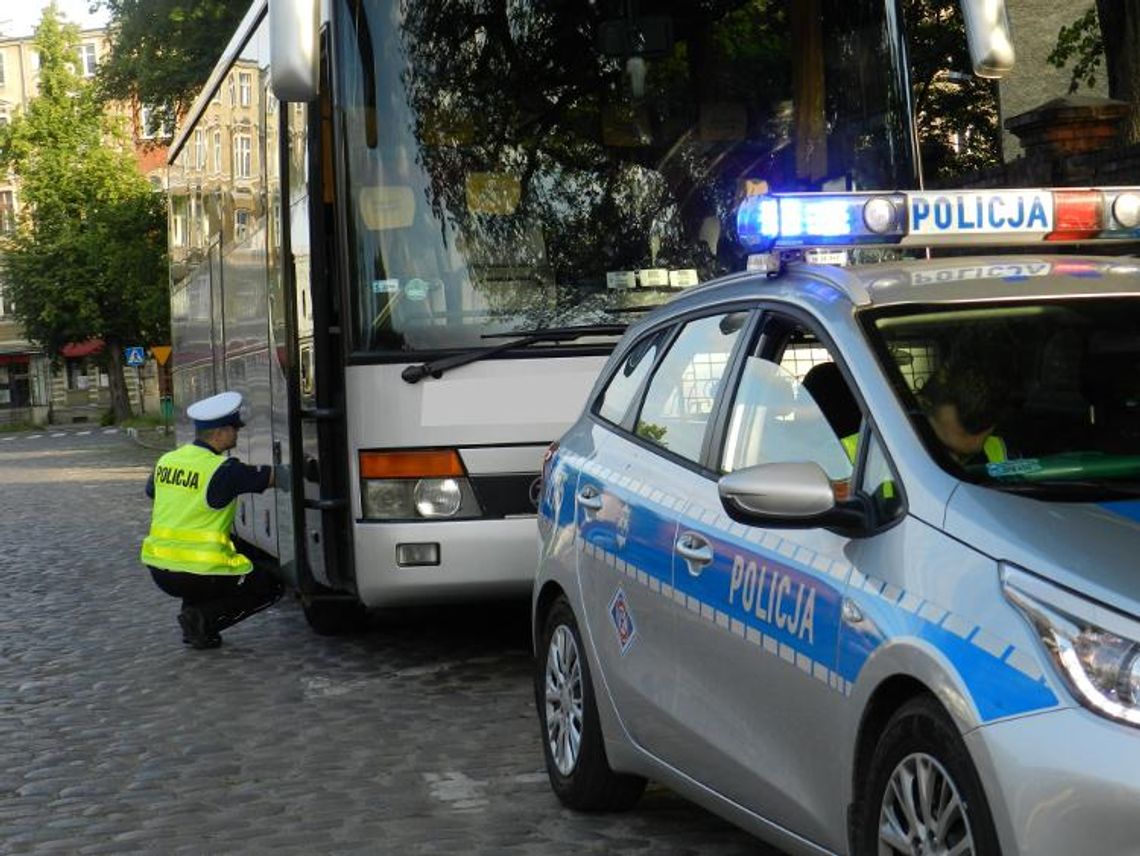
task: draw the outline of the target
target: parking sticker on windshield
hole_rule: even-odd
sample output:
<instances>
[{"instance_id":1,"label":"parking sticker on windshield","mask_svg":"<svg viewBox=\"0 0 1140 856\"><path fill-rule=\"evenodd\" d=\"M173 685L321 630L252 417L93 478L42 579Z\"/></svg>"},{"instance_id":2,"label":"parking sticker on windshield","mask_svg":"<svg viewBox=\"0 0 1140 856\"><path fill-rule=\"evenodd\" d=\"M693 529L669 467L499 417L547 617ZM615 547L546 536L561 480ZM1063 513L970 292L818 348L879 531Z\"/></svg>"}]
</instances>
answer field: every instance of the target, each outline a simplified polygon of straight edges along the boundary
<instances>
[{"instance_id":1,"label":"parking sticker on windshield","mask_svg":"<svg viewBox=\"0 0 1140 856\"><path fill-rule=\"evenodd\" d=\"M610 617L616 631L621 654L625 655L631 646L636 636L636 627L623 590L619 588L611 602L609 608Z\"/></svg>"},{"instance_id":2,"label":"parking sticker on windshield","mask_svg":"<svg viewBox=\"0 0 1140 856\"><path fill-rule=\"evenodd\" d=\"M1039 472L1043 467L1038 459L1020 459L987 464L985 468L987 473L990 477L997 478L1019 476Z\"/></svg>"}]
</instances>

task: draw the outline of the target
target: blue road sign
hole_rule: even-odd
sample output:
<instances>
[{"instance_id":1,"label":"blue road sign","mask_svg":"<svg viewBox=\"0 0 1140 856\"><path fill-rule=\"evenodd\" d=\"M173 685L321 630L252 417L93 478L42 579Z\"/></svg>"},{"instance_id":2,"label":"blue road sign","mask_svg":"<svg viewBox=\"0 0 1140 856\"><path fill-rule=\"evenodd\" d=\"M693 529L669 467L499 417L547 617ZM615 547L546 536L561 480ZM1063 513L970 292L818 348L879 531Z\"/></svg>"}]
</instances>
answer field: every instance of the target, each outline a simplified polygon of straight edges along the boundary
<instances>
[{"instance_id":1,"label":"blue road sign","mask_svg":"<svg viewBox=\"0 0 1140 856\"><path fill-rule=\"evenodd\" d=\"M145 362L145 349L141 346L133 346L125 349L126 364L130 366L142 366Z\"/></svg>"}]
</instances>

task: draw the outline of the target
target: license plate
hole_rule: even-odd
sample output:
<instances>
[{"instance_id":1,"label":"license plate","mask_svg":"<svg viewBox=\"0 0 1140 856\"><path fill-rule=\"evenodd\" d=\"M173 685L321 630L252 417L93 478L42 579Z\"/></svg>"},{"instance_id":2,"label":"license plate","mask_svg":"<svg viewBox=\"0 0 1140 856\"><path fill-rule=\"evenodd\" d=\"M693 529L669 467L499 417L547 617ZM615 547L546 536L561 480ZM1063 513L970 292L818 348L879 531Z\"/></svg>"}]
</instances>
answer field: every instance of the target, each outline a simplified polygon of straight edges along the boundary
<instances>
[{"instance_id":1,"label":"license plate","mask_svg":"<svg viewBox=\"0 0 1140 856\"><path fill-rule=\"evenodd\" d=\"M908 193L909 231L912 236L932 237L969 235L974 237L1043 234L1053 231L1054 210L1052 192L1043 190L1019 191L964 191Z\"/></svg>"}]
</instances>

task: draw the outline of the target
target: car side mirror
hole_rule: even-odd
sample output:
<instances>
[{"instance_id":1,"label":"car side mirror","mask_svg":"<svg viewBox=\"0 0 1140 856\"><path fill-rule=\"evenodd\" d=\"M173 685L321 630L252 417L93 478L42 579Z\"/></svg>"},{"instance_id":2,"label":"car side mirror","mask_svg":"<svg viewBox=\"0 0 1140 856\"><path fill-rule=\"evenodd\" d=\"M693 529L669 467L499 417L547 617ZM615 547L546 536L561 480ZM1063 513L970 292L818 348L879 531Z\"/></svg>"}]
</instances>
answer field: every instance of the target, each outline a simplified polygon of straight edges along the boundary
<instances>
[{"instance_id":1,"label":"car side mirror","mask_svg":"<svg viewBox=\"0 0 1140 856\"><path fill-rule=\"evenodd\" d=\"M718 491L724 508L733 519L743 523L773 527L837 529L851 535L866 527L867 513L859 500L838 500L832 482L821 467L813 461L765 464L744 468L725 475L718 481Z\"/></svg>"}]
</instances>

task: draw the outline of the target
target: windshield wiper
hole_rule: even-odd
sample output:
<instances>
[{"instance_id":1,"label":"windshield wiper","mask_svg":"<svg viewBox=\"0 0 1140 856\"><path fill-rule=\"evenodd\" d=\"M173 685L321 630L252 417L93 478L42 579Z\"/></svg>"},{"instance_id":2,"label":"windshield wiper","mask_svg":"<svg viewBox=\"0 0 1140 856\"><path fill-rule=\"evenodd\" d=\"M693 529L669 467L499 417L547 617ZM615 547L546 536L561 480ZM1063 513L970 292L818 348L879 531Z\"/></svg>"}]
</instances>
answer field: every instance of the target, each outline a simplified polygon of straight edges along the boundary
<instances>
[{"instance_id":1,"label":"windshield wiper","mask_svg":"<svg viewBox=\"0 0 1140 856\"><path fill-rule=\"evenodd\" d=\"M481 337L487 339L518 336L510 341L490 347L473 349L429 362L408 366L401 374L402 379L411 385L430 375L438 377L446 371L515 349L528 347L536 343L570 341L586 336L620 335L625 332L626 324L596 324L577 327L550 328L506 334L492 334Z\"/></svg>"}]
</instances>

